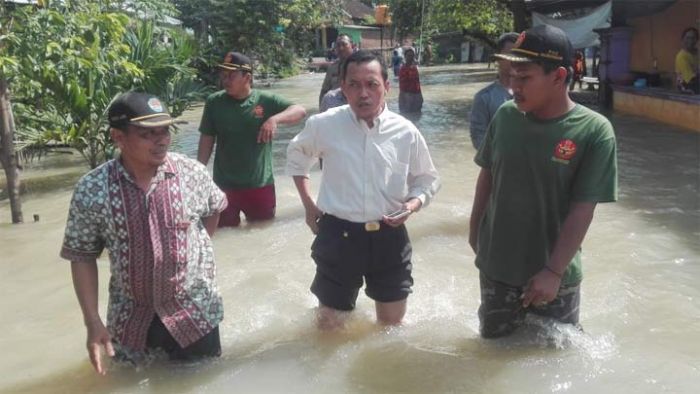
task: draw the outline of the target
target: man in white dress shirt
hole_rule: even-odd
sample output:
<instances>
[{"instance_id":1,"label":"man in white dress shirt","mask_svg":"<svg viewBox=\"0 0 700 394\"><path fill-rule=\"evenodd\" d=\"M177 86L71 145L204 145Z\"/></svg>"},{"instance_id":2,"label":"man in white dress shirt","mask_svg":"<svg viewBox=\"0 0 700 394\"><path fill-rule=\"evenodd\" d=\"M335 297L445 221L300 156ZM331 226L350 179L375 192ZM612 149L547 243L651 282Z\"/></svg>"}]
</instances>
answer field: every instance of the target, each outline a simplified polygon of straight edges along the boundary
<instances>
[{"instance_id":1,"label":"man in white dress shirt","mask_svg":"<svg viewBox=\"0 0 700 394\"><path fill-rule=\"evenodd\" d=\"M424 138L412 123L386 107L385 96L389 88L387 69L382 60L371 52L360 51L351 55L343 66L342 90L349 104L331 109L308 119L305 128L290 142L287 153L287 173L293 178L306 212L306 223L317 236L312 245L312 256L318 268L310 290L319 298L318 326L322 329L342 328L344 315L338 311L353 311L359 290L366 280L365 293L376 302L377 322L386 325L399 325L406 311L406 300L413 284L411 273L411 245L404 223L411 215L427 205L439 188L439 180ZM319 157L324 162L317 202L310 195L309 170ZM389 214L404 209L406 214L395 217Z\"/></svg>"}]
</instances>

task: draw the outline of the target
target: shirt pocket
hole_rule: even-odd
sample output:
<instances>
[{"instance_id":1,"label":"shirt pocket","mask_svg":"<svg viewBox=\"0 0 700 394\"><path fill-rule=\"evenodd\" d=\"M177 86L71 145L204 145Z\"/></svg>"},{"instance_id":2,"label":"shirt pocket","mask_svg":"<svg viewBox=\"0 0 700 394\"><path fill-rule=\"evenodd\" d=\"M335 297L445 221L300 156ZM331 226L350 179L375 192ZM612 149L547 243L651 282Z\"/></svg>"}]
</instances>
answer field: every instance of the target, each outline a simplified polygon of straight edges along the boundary
<instances>
[{"instance_id":1,"label":"shirt pocket","mask_svg":"<svg viewBox=\"0 0 700 394\"><path fill-rule=\"evenodd\" d=\"M387 168L386 180L387 184L387 191L390 196L397 199L402 200L407 196L407 182L409 165L398 161L394 161Z\"/></svg>"},{"instance_id":2,"label":"shirt pocket","mask_svg":"<svg viewBox=\"0 0 700 394\"><path fill-rule=\"evenodd\" d=\"M166 230L167 238L164 243L167 247L167 252L170 257L170 261L173 261L183 265L187 264L190 239L189 233L193 225L192 221L184 217L182 220L175 221L166 225Z\"/></svg>"}]
</instances>

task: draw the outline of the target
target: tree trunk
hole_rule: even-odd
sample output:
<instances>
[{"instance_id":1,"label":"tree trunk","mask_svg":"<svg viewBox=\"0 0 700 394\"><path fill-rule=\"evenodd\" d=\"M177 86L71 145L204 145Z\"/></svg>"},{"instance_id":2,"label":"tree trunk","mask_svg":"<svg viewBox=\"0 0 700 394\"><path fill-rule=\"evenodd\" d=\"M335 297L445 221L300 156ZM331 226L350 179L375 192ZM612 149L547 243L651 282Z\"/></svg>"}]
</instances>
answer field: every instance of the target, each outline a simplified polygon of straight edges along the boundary
<instances>
[{"instance_id":1,"label":"tree trunk","mask_svg":"<svg viewBox=\"0 0 700 394\"><path fill-rule=\"evenodd\" d=\"M14 147L14 120L10 101L7 80L0 74L0 162L4 168L12 218L12 223L19 223L23 222L23 217L20 196L20 180L17 156Z\"/></svg>"},{"instance_id":2,"label":"tree trunk","mask_svg":"<svg viewBox=\"0 0 700 394\"><path fill-rule=\"evenodd\" d=\"M207 18L203 18L200 22L199 29L197 29L198 37L198 43L199 41L202 45L206 45L208 44L209 36L209 26Z\"/></svg>"}]
</instances>

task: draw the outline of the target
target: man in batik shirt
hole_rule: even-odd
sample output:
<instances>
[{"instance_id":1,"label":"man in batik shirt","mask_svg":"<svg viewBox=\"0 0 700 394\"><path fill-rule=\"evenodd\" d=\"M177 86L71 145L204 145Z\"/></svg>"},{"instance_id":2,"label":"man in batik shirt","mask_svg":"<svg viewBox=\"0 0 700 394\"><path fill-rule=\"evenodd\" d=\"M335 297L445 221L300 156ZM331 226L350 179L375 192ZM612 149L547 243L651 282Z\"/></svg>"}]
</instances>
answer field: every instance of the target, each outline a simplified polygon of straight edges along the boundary
<instances>
[{"instance_id":1,"label":"man in batik shirt","mask_svg":"<svg viewBox=\"0 0 700 394\"><path fill-rule=\"evenodd\" d=\"M76 185L69 212L61 256L70 261L74 285L87 330L87 347L91 362L98 373L105 374L105 366L101 359L101 350L120 361L139 363L150 359L162 349L172 359L186 360L221 355L218 326L223 317L223 307L216 285L213 249L210 237L216 229L220 212L227 206L225 195L212 181L205 167L196 161L167 151L171 140L169 127L175 122L158 98L148 94L129 92L119 96L110 105L108 112L112 139L120 151L120 156L89 172ZM96 260L106 248L110 262L109 302L106 328L97 308L98 281Z\"/></svg>"}]
</instances>

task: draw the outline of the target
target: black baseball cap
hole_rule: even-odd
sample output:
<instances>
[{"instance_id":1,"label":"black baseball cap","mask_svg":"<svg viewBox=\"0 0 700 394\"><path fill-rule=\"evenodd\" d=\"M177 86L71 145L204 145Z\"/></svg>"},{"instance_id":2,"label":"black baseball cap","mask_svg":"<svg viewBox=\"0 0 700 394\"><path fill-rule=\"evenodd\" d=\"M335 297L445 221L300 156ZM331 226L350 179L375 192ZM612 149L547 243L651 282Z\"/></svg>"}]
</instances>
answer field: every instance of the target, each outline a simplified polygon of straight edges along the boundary
<instances>
[{"instance_id":1,"label":"black baseball cap","mask_svg":"<svg viewBox=\"0 0 700 394\"><path fill-rule=\"evenodd\" d=\"M171 117L167 109L157 96L146 93L135 92L131 91L118 96L109 104L108 113L109 126L117 128L121 128L130 124L146 128L152 128L172 125L178 121Z\"/></svg>"},{"instance_id":2,"label":"black baseball cap","mask_svg":"<svg viewBox=\"0 0 700 394\"><path fill-rule=\"evenodd\" d=\"M240 71L252 72L252 63L249 57L237 52L232 52L227 53L224 57L223 63L219 64L218 67L228 70L235 71L242 70Z\"/></svg>"},{"instance_id":3,"label":"black baseball cap","mask_svg":"<svg viewBox=\"0 0 700 394\"><path fill-rule=\"evenodd\" d=\"M537 60L547 61L565 67L571 66L574 53L572 45L568 37L564 31L557 27L549 25L538 25L527 30L521 33L515 43L510 53L496 54L493 56L513 62L531 62Z\"/></svg>"}]
</instances>

